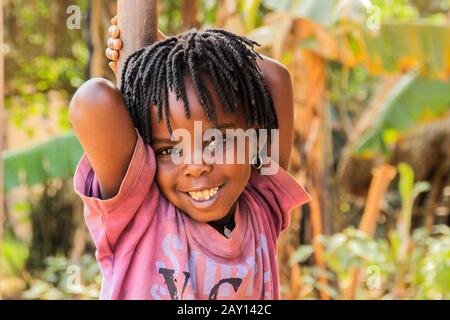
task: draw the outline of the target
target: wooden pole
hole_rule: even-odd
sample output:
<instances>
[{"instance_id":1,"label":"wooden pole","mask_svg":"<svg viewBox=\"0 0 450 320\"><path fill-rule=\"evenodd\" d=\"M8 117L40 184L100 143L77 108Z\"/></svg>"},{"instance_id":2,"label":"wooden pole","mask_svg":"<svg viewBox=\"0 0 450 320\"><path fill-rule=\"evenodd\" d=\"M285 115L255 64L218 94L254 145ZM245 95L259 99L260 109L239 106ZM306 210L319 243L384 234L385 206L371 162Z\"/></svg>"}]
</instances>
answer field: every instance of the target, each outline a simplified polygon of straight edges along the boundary
<instances>
[{"instance_id":1,"label":"wooden pole","mask_svg":"<svg viewBox=\"0 0 450 320\"><path fill-rule=\"evenodd\" d=\"M3 157L2 157L4 145L3 146L4 138L4 126L5 122L3 117L4 99L4 59L3 61L4 53L3 43L4 39L4 34L3 27L4 29L3 18L3 0L0 0L0 301L2 298L2 272L1 268L2 260L2 245L3 233L4 201L3 168Z\"/></svg>"},{"instance_id":2,"label":"wooden pole","mask_svg":"<svg viewBox=\"0 0 450 320\"><path fill-rule=\"evenodd\" d=\"M118 12L119 20L118 24L120 29L123 46L119 60L118 66L117 81L120 86L120 77L124 62L129 55L141 47L149 45L156 41L158 21L158 0L118 0Z\"/></svg>"}]
</instances>

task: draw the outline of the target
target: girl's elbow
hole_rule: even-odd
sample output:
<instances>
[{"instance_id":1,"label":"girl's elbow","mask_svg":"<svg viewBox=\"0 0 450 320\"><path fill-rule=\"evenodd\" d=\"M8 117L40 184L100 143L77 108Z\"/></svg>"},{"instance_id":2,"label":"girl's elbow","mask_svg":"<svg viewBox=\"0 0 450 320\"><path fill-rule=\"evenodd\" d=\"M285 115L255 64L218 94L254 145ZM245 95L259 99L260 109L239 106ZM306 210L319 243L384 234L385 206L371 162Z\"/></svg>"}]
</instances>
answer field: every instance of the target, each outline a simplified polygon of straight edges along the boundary
<instances>
[{"instance_id":1,"label":"girl's elbow","mask_svg":"<svg viewBox=\"0 0 450 320\"><path fill-rule=\"evenodd\" d=\"M89 80L79 87L72 98L69 107L69 119L73 126L82 121L92 120L93 118L100 117L103 112L107 112L106 108L110 107L113 103L120 96L120 92L113 83L105 79L99 78L95 78Z\"/></svg>"}]
</instances>

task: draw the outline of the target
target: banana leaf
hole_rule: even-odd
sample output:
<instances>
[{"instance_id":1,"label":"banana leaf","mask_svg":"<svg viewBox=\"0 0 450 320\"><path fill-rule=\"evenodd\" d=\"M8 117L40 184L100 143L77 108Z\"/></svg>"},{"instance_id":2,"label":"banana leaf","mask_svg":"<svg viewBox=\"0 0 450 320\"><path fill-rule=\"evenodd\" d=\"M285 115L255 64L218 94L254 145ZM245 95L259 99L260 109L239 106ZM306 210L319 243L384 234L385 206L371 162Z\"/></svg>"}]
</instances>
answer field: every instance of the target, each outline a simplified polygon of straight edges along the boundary
<instances>
[{"instance_id":1,"label":"banana leaf","mask_svg":"<svg viewBox=\"0 0 450 320\"><path fill-rule=\"evenodd\" d=\"M436 24L432 22L426 22L418 20L413 22L396 22L383 23L379 32L372 32L368 31L364 32L364 43L366 51L364 61L369 70L374 74L381 73L395 73L399 71L418 69L422 76L444 80L450 76L450 24Z\"/></svg>"},{"instance_id":2,"label":"banana leaf","mask_svg":"<svg viewBox=\"0 0 450 320\"><path fill-rule=\"evenodd\" d=\"M81 146L73 133L67 133L51 139L45 142L21 149L3 152L2 156L4 163L4 185L6 192L16 187L23 185L31 186L44 183L51 178L67 178L73 176L75 172L76 166L83 153Z\"/></svg>"},{"instance_id":3,"label":"banana leaf","mask_svg":"<svg viewBox=\"0 0 450 320\"><path fill-rule=\"evenodd\" d=\"M303 39L299 44L301 48L311 50L327 59L336 60L350 67L360 64L365 65L372 74L391 74L414 70L418 70L422 77L444 80L450 78L450 23L443 21L435 21L423 19L415 19L407 21L395 21L389 20L379 21L380 25L370 29L367 24L371 15L370 6L359 0L329 0L325 1L309 0L263 0L264 6L277 12L284 12L286 15L279 15L279 20L272 19L260 27L249 32L249 36L254 38L265 47L271 47L275 44L274 39L283 35L276 32L280 24L288 20L305 19L316 23L317 34L321 34L320 39L312 33L312 37ZM284 51L287 49L278 47L276 51Z\"/></svg>"},{"instance_id":4,"label":"banana leaf","mask_svg":"<svg viewBox=\"0 0 450 320\"><path fill-rule=\"evenodd\" d=\"M442 118L450 115L450 81L431 80L422 78L415 73L410 73L405 76L392 91L374 122L372 129L366 133L356 147L356 153L362 155L370 156L375 152L387 153L388 149L387 145L391 142L395 142L398 137L420 124Z\"/></svg>"}]
</instances>

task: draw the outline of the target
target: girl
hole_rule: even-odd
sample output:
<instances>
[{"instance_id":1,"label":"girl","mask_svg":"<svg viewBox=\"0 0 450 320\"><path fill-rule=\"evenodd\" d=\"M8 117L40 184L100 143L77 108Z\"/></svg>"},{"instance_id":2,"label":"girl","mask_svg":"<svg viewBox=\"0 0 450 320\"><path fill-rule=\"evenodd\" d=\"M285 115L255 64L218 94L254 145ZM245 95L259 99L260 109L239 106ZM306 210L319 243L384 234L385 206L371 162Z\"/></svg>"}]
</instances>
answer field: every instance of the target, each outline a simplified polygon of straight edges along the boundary
<instances>
[{"instance_id":1,"label":"girl","mask_svg":"<svg viewBox=\"0 0 450 320\"><path fill-rule=\"evenodd\" d=\"M121 76L121 89L103 79L90 79L78 89L70 104L70 118L76 134L85 152L77 167L74 179L75 190L84 202L86 223L96 246L96 255L103 277L100 298L108 299L278 299L280 294L276 247L280 232L288 226L290 210L311 201L309 195L287 172L293 137L293 97L289 73L282 65L253 51L255 42L222 30L208 30L201 32L193 30L175 37L164 38L161 34L158 42L137 51L128 58ZM257 155L241 164L234 160L243 153L247 154L249 146L238 148L226 130L243 131L251 129L279 129L279 168L275 175L261 175L262 165L271 163ZM117 60L121 42L118 36L117 19L113 19L107 54L110 59ZM224 139L210 138L197 145L194 140L200 123L201 130L218 129ZM213 153L222 151L234 161L223 163L205 161L204 154L208 150ZM180 129L184 131L183 142L192 147L181 147L173 132ZM184 159L200 158L200 162L190 161L174 162L174 154Z\"/></svg>"}]
</instances>

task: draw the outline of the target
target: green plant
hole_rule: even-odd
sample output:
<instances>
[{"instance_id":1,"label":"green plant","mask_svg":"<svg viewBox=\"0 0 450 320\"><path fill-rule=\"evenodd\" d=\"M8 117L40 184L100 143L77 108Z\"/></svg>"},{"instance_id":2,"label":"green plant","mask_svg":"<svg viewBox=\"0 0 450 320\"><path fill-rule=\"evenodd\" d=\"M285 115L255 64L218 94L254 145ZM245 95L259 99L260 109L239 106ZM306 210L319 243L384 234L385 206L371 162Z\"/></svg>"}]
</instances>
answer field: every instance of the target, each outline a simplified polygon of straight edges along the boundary
<instances>
[{"instance_id":1,"label":"green plant","mask_svg":"<svg viewBox=\"0 0 450 320\"><path fill-rule=\"evenodd\" d=\"M306 266L302 270L302 281L304 298L317 298L314 289L327 291L332 298L341 299L345 297L344 293L351 282L352 269L362 270L360 285L357 291L356 299L447 299L450 291L450 228L445 225L437 225L431 232L425 228L417 228L411 232L411 218L414 201L420 193L429 190L429 184L422 182L414 182L414 173L411 167L402 162L398 167L400 177L399 184L402 206L398 216L397 229L390 232L388 239L374 238L363 232L352 227L346 228L342 232L327 236L322 236L318 239L324 247L324 257L328 271ZM291 263L303 263L312 255L311 246L300 246L292 257ZM317 280L319 274L325 275L334 285L323 289Z\"/></svg>"},{"instance_id":2,"label":"green plant","mask_svg":"<svg viewBox=\"0 0 450 320\"><path fill-rule=\"evenodd\" d=\"M22 298L27 299L97 299L99 295L101 283L101 273L97 262L92 255L83 255L78 262L71 262L65 257L48 257L46 260L46 267L39 277L35 277L29 280L29 289L22 293Z\"/></svg>"},{"instance_id":3,"label":"green plant","mask_svg":"<svg viewBox=\"0 0 450 320\"><path fill-rule=\"evenodd\" d=\"M384 104L381 111L375 118L373 127L362 137L356 147L356 152L360 154L372 155L375 153L388 153L388 146L396 142L401 135L407 132L419 124L447 117L450 112L450 83L446 81L421 79L416 73L409 73L403 77L396 87L392 90L388 99Z\"/></svg>"},{"instance_id":4,"label":"green plant","mask_svg":"<svg viewBox=\"0 0 450 320\"><path fill-rule=\"evenodd\" d=\"M1 261L2 276L9 277L20 276L20 272L23 270L29 251L26 243L22 241L15 239L9 232L5 232L2 244Z\"/></svg>"},{"instance_id":5,"label":"green plant","mask_svg":"<svg viewBox=\"0 0 450 320\"><path fill-rule=\"evenodd\" d=\"M450 291L450 227L443 225L438 225L431 234L425 227L414 230L411 245L408 252L408 259L404 261L404 266L398 266L396 259L398 244L394 239L372 239L364 233L351 227L331 236L324 236L319 240L324 244L326 265L331 272L318 269L317 267L306 266L302 268L302 299L318 299L315 289L326 290L333 299L344 299L343 293L349 282L349 271L353 268L359 268L363 271L361 284L356 299L390 299L397 298L394 279L399 270L403 270L404 290L403 299L447 299ZM323 275L336 285L323 288L317 280L319 275ZM307 252L302 257L301 261L305 261L311 253L308 246L300 246L297 252Z\"/></svg>"}]
</instances>

